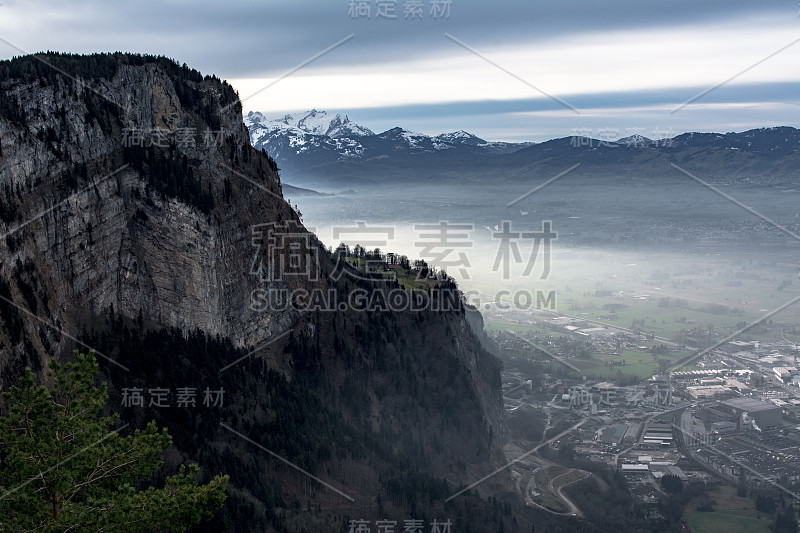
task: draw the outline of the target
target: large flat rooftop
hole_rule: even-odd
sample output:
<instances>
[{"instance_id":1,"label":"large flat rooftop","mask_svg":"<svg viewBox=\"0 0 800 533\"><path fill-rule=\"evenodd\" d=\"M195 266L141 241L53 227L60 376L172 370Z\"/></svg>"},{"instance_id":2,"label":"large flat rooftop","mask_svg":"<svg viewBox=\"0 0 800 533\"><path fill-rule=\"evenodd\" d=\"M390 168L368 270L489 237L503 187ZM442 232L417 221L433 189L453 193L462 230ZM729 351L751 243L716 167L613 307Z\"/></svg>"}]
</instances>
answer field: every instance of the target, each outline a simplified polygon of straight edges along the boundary
<instances>
[{"instance_id":1,"label":"large flat rooftop","mask_svg":"<svg viewBox=\"0 0 800 533\"><path fill-rule=\"evenodd\" d=\"M773 404L750 398L737 398L733 399L727 400L721 402L722 404L731 408L737 409L748 412L753 412L777 409L777 407Z\"/></svg>"}]
</instances>

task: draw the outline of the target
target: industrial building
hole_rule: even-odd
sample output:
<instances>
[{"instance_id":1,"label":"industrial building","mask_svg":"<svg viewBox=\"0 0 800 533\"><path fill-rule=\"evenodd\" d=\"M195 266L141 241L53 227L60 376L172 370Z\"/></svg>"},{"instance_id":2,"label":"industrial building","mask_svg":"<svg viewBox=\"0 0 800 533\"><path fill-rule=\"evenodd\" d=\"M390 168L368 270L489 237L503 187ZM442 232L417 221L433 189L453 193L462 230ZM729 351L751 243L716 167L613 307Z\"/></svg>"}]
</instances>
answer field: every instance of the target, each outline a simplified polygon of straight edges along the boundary
<instances>
[{"instance_id":1,"label":"industrial building","mask_svg":"<svg viewBox=\"0 0 800 533\"><path fill-rule=\"evenodd\" d=\"M784 383L790 382L793 377L798 375L798 370L796 367L788 366L779 366L772 369L775 375Z\"/></svg>"},{"instance_id":2,"label":"industrial building","mask_svg":"<svg viewBox=\"0 0 800 533\"><path fill-rule=\"evenodd\" d=\"M734 417L730 411L720 409L720 404L715 404L715 406L705 406L701 408L698 416L707 426L718 422L733 421Z\"/></svg>"},{"instance_id":3,"label":"industrial building","mask_svg":"<svg viewBox=\"0 0 800 533\"><path fill-rule=\"evenodd\" d=\"M654 444L671 444L673 440L672 429L670 422L654 421L649 423L647 428L643 437L643 442Z\"/></svg>"},{"instance_id":4,"label":"industrial building","mask_svg":"<svg viewBox=\"0 0 800 533\"><path fill-rule=\"evenodd\" d=\"M730 421L719 421L721 422L716 422L711 425L711 429L712 433L721 434L726 434L735 433L737 430L737 423Z\"/></svg>"},{"instance_id":5,"label":"industrial building","mask_svg":"<svg viewBox=\"0 0 800 533\"><path fill-rule=\"evenodd\" d=\"M649 466L646 464L622 464L621 469L623 473L636 474L649 474Z\"/></svg>"},{"instance_id":6,"label":"industrial building","mask_svg":"<svg viewBox=\"0 0 800 533\"><path fill-rule=\"evenodd\" d=\"M782 421L781 409L777 406L773 404L750 398L736 398L720 402L720 409L730 412L733 416L733 421L741 422L742 415L746 413L748 417L756 423L761 428L780 425ZM740 430L743 429L740 424Z\"/></svg>"},{"instance_id":7,"label":"industrial building","mask_svg":"<svg viewBox=\"0 0 800 533\"><path fill-rule=\"evenodd\" d=\"M603 443L615 446L619 445L622 443L628 428L625 424L615 424L615 425L605 428L601 438Z\"/></svg>"}]
</instances>

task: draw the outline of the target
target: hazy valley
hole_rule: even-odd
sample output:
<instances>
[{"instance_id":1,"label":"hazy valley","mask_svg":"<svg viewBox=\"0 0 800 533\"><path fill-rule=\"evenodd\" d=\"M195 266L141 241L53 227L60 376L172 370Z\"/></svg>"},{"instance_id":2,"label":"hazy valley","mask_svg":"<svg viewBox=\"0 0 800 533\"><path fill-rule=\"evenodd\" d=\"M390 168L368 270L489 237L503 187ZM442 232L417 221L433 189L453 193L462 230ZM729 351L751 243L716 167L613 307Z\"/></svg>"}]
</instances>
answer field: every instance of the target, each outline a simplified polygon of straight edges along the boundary
<instances>
[{"instance_id":1,"label":"hazy valley","mask_svg":"<svg viewBox=\"0 0 800 533\"><path fill-rule=\"evenodd\" d=\"M139 530L121 517L132 506L157 518L163 494L176 531L366 531L370 527L421 527L433 531L712 531L738 520L753 531L796 531L795 492L800 486L800 373L795 364L800 334L798 258L800 134L790 126L723 134L681 134L662 139L566 137L538 143L490 142L462 130L430 136L395 127L379 133L339 115L318 111L275 118L243 110L239 96L229 83L163 57L122 53L86 55L50 53L0 62L0 382L3 392L0 462L3 516L18 529L88 527L116 531ZM56 362L89 366L69 377L108 392L92 400L97 415L114 415L105 434L87 421L85 442L73 437L51 455L27 452L40 441L59 447L63 433L42 423L36 434L15 413L37 413L34 382L59 389L46 370ZM143 475L96 480L91 462L81 461L93 489L85 491L65 463L108 439L135 439L150 421L170 432ZM173 472L186 463L198 465L180 487L204 503L196 517L170 490ZM94 353L98 368L87 362L72 350ZM58 418L61 399L48 397Z\"/></svg>"}]
</instances>

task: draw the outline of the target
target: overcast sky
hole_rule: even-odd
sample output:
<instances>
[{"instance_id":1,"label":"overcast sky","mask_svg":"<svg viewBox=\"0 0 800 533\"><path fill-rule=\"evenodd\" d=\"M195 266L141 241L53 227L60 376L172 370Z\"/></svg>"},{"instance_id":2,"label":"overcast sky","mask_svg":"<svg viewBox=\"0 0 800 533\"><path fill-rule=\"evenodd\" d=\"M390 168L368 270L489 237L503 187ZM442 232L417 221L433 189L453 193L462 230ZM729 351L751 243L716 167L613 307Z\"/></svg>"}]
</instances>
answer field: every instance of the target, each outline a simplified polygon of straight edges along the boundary
<instances>
[{"instance_id":1,"label":"overcast sky","mask_svg":"<svg viewBox=\"0 0 800 533\"><path fill-rule=\"evenodd\" d=\"M620 137L635 133L657 138L688 131L736 131L772 125L798 126L800 119L800 20L797 1L679 0L664 1L484 0L334 0L133 2L2 0L0 19L1 57L46 50L78 52L127 51L166 55L228 80L238 89L246 111L257 110L274 117L314 108L341 113L378 132L397 125L430 134L463 129L489 140L540 140L580 133L598 137Z\"/></svg>"}]
</instances>

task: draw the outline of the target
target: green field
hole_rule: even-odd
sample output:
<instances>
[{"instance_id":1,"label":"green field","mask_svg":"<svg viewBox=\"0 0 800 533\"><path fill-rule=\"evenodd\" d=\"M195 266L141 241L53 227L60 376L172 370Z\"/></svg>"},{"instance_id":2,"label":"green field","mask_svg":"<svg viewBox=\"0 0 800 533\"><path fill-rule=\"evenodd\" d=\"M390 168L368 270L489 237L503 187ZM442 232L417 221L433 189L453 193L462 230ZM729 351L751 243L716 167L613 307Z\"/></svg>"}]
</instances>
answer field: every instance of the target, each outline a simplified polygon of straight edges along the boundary
<instances>
[{"instance_id":1,"label":"green field","mask_svg":"<svg viewBox=\"0 0 800 533\"><path fill-rule=\"evenodd\" d=\"M719 512L711 512L687 511L684 515L690 526L692 533L717 533L721 532L730 533L772 533L768 526L770 520L739 516L734 514Z\"/></svg>"},{"instance_id":2,"label":"green field","mask_svg":"<svg viewBox=\"0 0 800 533\"><path fill-rule=\"evenodd\" d=\"M601 379L616 379L620 374L635 376L640 379L646 379L658 371L657 359L665 359L671 362L690 354L690 350L677 350L662 354L654 354L649 352L628 350L621 350L617 355L603 351L595 351L590 358L569 358L569 362L581 370L580 374ZM501 331L517 333L527 333L553 335L554 331L535 328L536 327L489 320L485 325L486 331ZM548 362L546 356L539 357L542 362L547 362L546 369L552 371L554 366ZM659 342L642 341L642 345L650 347ZM606 365L605 362L621 362L624 360L626 364ZM570 335L565 332L559 335ZM577 377L578 373L570 372Z\"/></svg>"},{"instance_id":3,"label":"green field","mask_svg":"<svg viewBox=\"0 0 800 533\"><path fill-rule=\"evenodd\" d=\"M487 331L508 331L560 337L572 335L567 331L548 327L551 319L561 314L588 321L587 328L602 324L653 335L693 348L652 355L649 350L623 351L617 356L599 351L610 349L600 347L592 356L568 361L580 369L579 375L612 380L621 374L644 379L658 371L658 360L667 360L671 366L679 359L721 340L789 301L800 293L795 264L757 259L742 261L734 255L708 254L689 257L664 254L636 257L598 252L583 254L577 252L554 263L551 274L546 281L522 283L515 280L492 286L484 282L466 287L478 292ZM766 330L751 329L735 338L739 340L787 340L800 343L800 304L787 307L768 318L775 323L796 326L796 334L773 327ZM546 308L544 312L528 308L513 311L514 291L531 293L532 289L555 292L555 308ZM507 308L486 306L486 302L495 302L494 290L508 290L500 300ZM565 368L538 353L535 358L544 362L549 369ZM635 343L651 348L665 341L654 339ZM624 359L626 364L606 365Z\"/></svg>"},{"instance_id":4,"label":"green field","mask_svg":"<svg viewBox=\"0 0 800 533\"><path fill-rule=\"evenodd\" d=\"M576 366L581 369L584 375L605 379L611 379L616 378L619 374L626 375L634 375L640 379L645 379L653 375L658 367L655 362L631 363L618 366L584 366L581 361L569 360Z\"/></svg>"},{"instance_id":5,"label":"green field","mask_svg":"<svg viewBox=\"0 0 800 533\"><path fill-rule=\"evenodd\" d=\"M550 278L540 284L512 284L501 287L511 291L535 288L556 293L556 307L553 311L625 328L635 328L643 332L674 340L681 330L712 329L712 342L737 330L737 323L751 323L800 294L796 265L753 260L746 263L732 256L682 257L678 260L670 254L633 258L610 254L595 254L588 257L579 255L554 262ZM800 305L792 305L771 317L776 323L800 324ZM501 286L482 285L471 287L480 290L484 301L491 300L488 296ZM741 336L739 340L761 340L775 337L750 331ZM527 318L527 313L521 311L519 319ZM705 339L697 339L697 343L686 344L702 344Z\"/></svg>"}]
</instances>

